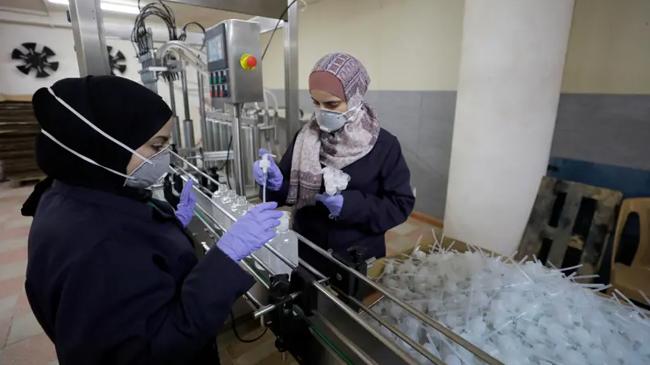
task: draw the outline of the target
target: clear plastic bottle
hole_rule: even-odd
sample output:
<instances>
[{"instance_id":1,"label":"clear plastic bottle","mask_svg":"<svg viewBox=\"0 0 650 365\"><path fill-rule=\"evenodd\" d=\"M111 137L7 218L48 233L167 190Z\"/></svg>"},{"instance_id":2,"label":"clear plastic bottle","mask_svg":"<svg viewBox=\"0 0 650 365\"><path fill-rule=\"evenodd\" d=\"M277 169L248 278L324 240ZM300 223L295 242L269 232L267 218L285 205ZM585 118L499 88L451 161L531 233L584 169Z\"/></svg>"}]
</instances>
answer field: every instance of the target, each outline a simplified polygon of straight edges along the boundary
<instances>
[{"instance_id":1,"label":"clear plastic bottle","mask_svg":"<svg viewBox=\"0 0 650 365\"><path fill-rule=\"evenodd\" d=\"M226 189L223 195L220 199L221 204L222 202L222 206L229 206L232 202L237 196L237 195L234 190Z\"/></svg>"},{"instance_id":2,"label":"clear plastic bottle","mask_svg":"<svg viewBox=\"0 0 650 365\"><path fill-rule=\"evenodd\" d=\"M234 216L238 218L242 216L247 212L249 208L249 204L247 200L244 196L237 196L233 201L231 204L231 212Z\"/></svg>"},{"instance_id":3,"label":"clear plastic bottle","mask_svg":"<svg viewBox=\"0 0 650 365\"><path fill-rule=\"evenodd\" d=\"M212 207L212 211L213 217L224 224L230 221L222 211L225 207L222 200L230 193L226 185L219 183L217 190L213 193L212 198L212 202L220 208ZM225 225L229 227L229 224Z\"/></svg>"},{"instance_id":4,"label":"clear plastic bottle","mask_svg":"<svg viewBox=\"0 0 650 365\"><path fill-rule=\"evenodd\" d=\"M267 244L272 247L280 254L295 266L298 264L298 241L294 232L289 229L291 217L290 212L286 211L283 211L283 215L280 219L280 225L276 228L277 236ZM268 257L268 267L276 274L287 273L287 274L291 272L291 268L280 259L271 253Z\"/></svg>"}]
</instances>

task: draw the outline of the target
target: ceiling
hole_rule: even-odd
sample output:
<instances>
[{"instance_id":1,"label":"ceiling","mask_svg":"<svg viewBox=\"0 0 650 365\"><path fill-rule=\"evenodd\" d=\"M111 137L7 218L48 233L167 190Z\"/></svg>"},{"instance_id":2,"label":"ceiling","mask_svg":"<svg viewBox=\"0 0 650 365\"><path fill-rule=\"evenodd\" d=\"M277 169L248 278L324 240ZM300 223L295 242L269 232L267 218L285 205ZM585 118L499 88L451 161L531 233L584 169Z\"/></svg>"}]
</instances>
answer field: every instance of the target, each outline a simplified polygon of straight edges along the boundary
<instances>
[{"instance_id":1,"label":"ceiling","mask_svg":"<svg viewBox=\"0 0 650 365\"><path fill-rule=\"evenodd\" d=\"M252 17L249 15L218 10L187 5L172 3L167 4L173 11L176 18L176 22L179 27L190 21L196 21L206 27L213 25L227 19L248 19Z\"/></svg>"},{"instance_id":2,"label":"ceiling","mask_svg":"<svg viewBox=\"0 0 650 365\"><path fill-rule=\"evenodd\" d=\"M46 0L0 0L0 9L15 9L22 12L41 13L45 14L47 11Z\"/></svg>"},{"instance_id":3,"label":"ceiling","mask_svg":"<svg viewBox=\"0 0 650 365\"><path fill-rule=\"evenodd\" d=\"M226 19L247 19L252 17L248 15L188 5L166 2L165 4L171 8L175 15L177 25L180 27L184 24L190 21L196 21L207 27ZM61 12L66 10L67 6L63 5L53 4L45 0L0 0L0 10L7 10L22 13L30 13L46 15L53 13ZM103 14L105 19L134 19L135 15L124 14L105 11ZM137 4L137 0L119 0L123 3L128 3ZM149 17L155 22L156 17ZM152 1L142 1L142 3L147 3Z\"/></svg>"},{"instance_id":4,"label":"ceiling","mask_svg":"<svg viewBox=\"0 0 650 365\"><path fill-rule=\"evenodd\" d=\"M171 8L175 15L177 27L180 28L188 22L195 21L207 28L220 22L227 19L251 19L251 15L231 12L196 6L181 4L174 2L165 1L165 4ZM54 4L46 0L0 0L0 11L7 11L11 13L32 15L48 16L52 19L61 19L62 13L67 9L67 5ZM136 15L103 11L104 22L127 23L133 23ZM298 6L303 9L322 0L298 0ZM155 16L147 17L147 24L153 24L163 25L162 21ZM136 5L139 0L110 0L116 3L123 3ZM142 4L153 2L155 0L141 0ZM189 32L196 32L199 30L190 26ZM273 28L274 22L270 21L270 27ZM261 22L263 30L266 22ZM93 1L91 0L77 0L80 1Z\"/></svg>"}]
</instances>

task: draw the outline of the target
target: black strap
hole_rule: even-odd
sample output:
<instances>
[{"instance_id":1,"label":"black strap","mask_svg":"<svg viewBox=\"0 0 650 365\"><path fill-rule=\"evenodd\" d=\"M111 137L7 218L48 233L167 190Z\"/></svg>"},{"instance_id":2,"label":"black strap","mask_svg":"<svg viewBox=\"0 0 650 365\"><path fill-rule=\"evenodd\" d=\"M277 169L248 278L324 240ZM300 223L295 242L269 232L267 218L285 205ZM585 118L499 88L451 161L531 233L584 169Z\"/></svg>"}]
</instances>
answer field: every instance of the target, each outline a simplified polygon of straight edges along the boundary
<instances>
[{"instance_id":1,"label":"black strap","mask_svg":"<svg viewBox=\"0 0 650 365\"><path fill-rule=\"evenodd\" d=\"M54 180L54 179L48 176L43 180L36 184L33 191L24 203L21 209L21 214L24 216L34 216L36 212L37 207L41 197L51 186Z\"/></svg>"}]
</instances>

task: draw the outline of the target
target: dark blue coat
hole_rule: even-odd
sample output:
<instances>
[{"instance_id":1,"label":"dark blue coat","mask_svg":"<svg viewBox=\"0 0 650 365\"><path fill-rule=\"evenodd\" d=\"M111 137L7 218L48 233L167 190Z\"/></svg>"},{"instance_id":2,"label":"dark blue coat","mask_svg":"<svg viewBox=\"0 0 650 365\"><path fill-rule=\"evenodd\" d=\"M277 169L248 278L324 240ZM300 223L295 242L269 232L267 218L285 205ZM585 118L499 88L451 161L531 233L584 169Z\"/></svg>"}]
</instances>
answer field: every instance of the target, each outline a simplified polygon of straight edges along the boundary
<instances>
[{"instance_id":1,"label":"dark blue coat","mask_svg":"<svg viewBox=\"0 0 650 365\"><path fill-rule=\"evenodd\" d=\"M41 198L29 235L26 292L35 316L55 345L60 364L219 364L215 341L217 332L229 314L232 303L252 285L253 281L241 268L218 249L214 248L198 262L191 242L173 216L152 204L105 192L67 185L57 181Z\"/></svg>"},{"instance_id":2,"label":"dark blue coat","mask_svg":"<svg viewBox=\"0 0 650 365\"><path fill-rule=\"evenodd\" d=\"M365 247L367 257L384 257L386 252L384 235L387 230L404 222L412 211L415 201L410 184L410 172L403 157L398 139L382 128L375 145L367 155L342 169L351 179L346 190L342 192L344 199L343 207L339 217L335 220L329 218L329 210L321 203L301 208L294 214L293 229L323 248L341 252L354 245ZM281 189L277 192L267 191L267 199L285 205L288 191L294 141L279 163L284 179ZM304 258L305 247L301 247L300 255ZM324 191L323 184L320 192Z\"/></svg>"}]
</instances>

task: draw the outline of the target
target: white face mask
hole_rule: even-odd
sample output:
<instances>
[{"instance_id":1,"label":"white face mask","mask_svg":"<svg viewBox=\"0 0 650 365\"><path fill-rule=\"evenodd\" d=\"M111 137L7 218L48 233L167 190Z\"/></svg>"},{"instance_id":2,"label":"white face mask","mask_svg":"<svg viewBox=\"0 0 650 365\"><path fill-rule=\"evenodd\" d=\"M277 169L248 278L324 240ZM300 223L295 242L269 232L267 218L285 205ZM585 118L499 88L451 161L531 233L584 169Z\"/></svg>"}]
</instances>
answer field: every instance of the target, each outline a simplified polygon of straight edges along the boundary
<instances>
[{"instance_id":1,"label":"white face mask","mask_svg":"<svg viewBox=\"0 0 650 365\"><path fill-rule=\"evenodd\" d=\"M147 187L152 185L162 177L169 169L169 161L170 159L168 147L154 154L150 159L145 157L136 151L102 130L86 119L85 117L56 95L50 87L48 90L55 99L74 114L82 121L106 138L140 158L143 162L130 174L123 173L102 165L90 158L72 149L61 142L45 130L41 129L41 133L57 144L71 153L85 161L117 175L125 178L125 185L135 187Z\"/></svg>"},{"instance_id":2,"label":"white face mask","mask_svg":"<svg viewBox=\"0 0 650 365\"><path fill-rule=\"evenodd\" d=\"M316 110L316 119L319 126L322 131L330 133L334 132L340 129L348 122L355 120L359 110L360 110L360 106L356 106L343 113L339 112L321 109Z\"/></svg>"}]
</instances>

